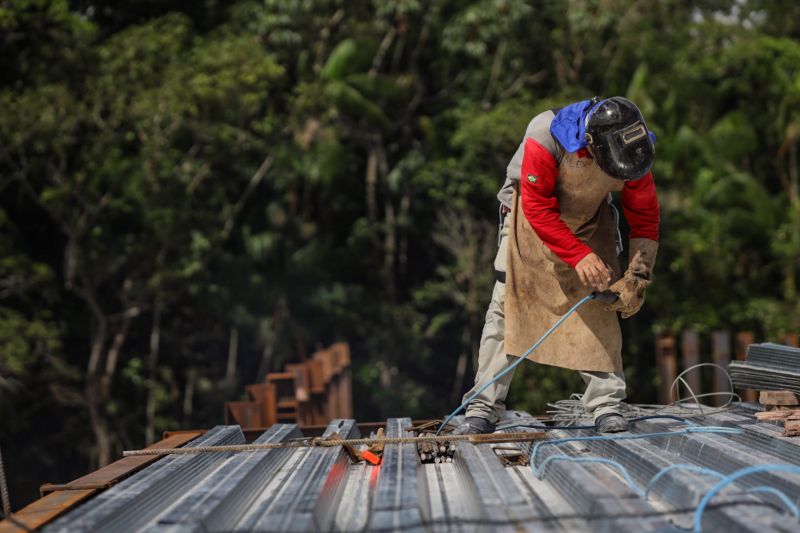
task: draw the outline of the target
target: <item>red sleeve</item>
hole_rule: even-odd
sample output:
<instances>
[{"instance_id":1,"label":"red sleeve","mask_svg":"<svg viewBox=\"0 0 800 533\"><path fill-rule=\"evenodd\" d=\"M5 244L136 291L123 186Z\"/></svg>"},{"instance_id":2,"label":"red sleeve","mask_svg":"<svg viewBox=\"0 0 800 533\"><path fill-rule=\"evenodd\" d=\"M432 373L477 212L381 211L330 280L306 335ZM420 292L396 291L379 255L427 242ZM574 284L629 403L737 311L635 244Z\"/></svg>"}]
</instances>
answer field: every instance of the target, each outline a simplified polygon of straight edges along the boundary
<instances>
[{"instance_id":1,"label":"red sleeve","mask_svg":"<svg viewBox=\"0 0 800 533\"><path fill-rule=\"evenodd\" d=\"M547 149L529 137L525 142L523 161L521 167L520 194L521 206L526 218L536 233L549 249L572 268L593 250L578 239L561 218L560 207L555 194L555 185L558 172L554 157Z\"/></svg>"},{"instance_id":2,"label":"red sleeve","mask_svg":"<svg viewBox=\"0 0 800 533\"><path fill-rule=\"evenodd\" d=\"M659 233L660 212L653 175L650 173L639 179L626 182L622 194L622 205L624 213L630 227L629 238L644 238L658 241Z\"/></svg>"}]
</instances>

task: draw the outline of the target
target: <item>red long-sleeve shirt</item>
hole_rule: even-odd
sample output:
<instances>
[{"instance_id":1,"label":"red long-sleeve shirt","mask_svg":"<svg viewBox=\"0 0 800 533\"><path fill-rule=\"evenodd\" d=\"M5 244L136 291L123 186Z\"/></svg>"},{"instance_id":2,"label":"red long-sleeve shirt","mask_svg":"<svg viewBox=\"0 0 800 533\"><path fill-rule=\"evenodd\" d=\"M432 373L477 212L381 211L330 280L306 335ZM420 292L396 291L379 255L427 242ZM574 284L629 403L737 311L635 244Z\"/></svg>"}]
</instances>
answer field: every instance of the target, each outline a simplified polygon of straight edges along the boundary
<instances>
[{"instance_id":1,"label":"red long-sleeve shirt","mask_svg":"<svg viewBox=\"0 0 800 533\"><path fill-rule=\"evenodd\" d=\"M522 210L532 227L544 244L566 263L573 268L587 255L592 252L591 248L579 240L562 219L558 200L555 193L556 180L558 176L558 168L552 153L534 139L528 138L525 142L524 154L521 169L520 194ZM652 171L642 178L625 182L622 197L623 212L630 226L630 238L646 238L658 241L659 208ZM535 176L534 180L527 179L528 176Z\"/></svg>"}]
</instances>

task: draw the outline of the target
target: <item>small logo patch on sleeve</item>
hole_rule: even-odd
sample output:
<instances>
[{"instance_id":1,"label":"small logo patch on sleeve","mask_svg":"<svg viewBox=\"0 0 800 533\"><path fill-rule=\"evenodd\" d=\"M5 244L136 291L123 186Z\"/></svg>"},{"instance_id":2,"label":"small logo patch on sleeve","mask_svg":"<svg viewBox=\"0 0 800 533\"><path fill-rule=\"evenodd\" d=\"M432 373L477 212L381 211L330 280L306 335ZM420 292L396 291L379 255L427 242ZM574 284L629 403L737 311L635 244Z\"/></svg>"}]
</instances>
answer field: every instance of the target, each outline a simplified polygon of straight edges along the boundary
<instances>
[{"instance_id":1,"label":"small logo patch on sleeve","mask_svg":"<svg viewBox=\"0 0 800 533\"><path fill-rule=\"evenodd\" d=\"M532 183L536 183L536 182L538 178L536 175L529 174L527 177L527 180Z\"/></svg>"}]
</instances>

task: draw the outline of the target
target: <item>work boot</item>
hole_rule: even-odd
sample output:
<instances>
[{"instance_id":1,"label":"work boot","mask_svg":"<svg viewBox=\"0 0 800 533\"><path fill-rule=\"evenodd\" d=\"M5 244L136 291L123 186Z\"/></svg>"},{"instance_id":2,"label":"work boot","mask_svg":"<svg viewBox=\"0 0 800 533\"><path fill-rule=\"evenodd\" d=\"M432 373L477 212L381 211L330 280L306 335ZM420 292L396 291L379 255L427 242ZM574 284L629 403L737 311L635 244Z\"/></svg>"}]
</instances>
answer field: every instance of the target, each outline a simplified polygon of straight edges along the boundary
<instances>
[{"instance_id":1,"label":"work boot","mask_svg":"<svg viewBox=\"0 0 800 533\"><path fill-rule=\"evenodd\" d=\"M453 432L454 435L460 435L483 434L493 433L495 430L495 424L484 418L480 417L466 417L463 423L458 426Z\"/></svg>"},{"instance_id":2,"label":"work boot","mask_svg":"<svg viewBox=\"0 0 800 533\"><path fill-rule=\"evenodd\" d=\"M597 433L614 433L627 431L629 426L627 421L620 413L608 413L600 416L595 420L595 428Z\"/></svg>"}]
</instances>

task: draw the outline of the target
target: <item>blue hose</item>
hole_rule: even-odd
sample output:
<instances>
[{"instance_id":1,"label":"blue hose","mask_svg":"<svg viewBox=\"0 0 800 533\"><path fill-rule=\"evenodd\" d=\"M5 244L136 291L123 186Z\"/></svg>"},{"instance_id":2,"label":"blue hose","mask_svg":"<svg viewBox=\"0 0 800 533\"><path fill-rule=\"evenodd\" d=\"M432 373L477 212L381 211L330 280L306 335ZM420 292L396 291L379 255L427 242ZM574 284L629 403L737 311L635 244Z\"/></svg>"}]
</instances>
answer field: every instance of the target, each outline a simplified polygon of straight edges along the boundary
<instances>
[{"instance_id":1,"label":"blue hose","mask_svg":"<svg viewBox=\"0 0 800 533\"><path fill-rule=\"evenodd\" d=\"M610 441L633 440L645 439L661 437L670 437L693 433L742 434L742 430L735 428L710 426L698 427L693 426L677 431L648 433L644 434L626 435L612 435L571 437L549 440L539 441L533 446L530 457L530 463L534 466L537 453L540 447L550 445L556 445L568 442L595 441Z\"/></svg>"},{"instance_id":2,"label":"blue hose","mask_svg":"<svg viewBox=\"0 0 800 533\"><path fill-rule=\"evenodd\" d=\"M703 513L710 502L723 488L742 477L761 472L772 471L800 474L800 466L785 464L766 464L743 468L725 477L704 495L695 511L693 523L694 532L699 533L703 530L701 525ZM789 508L796 513L796 505ZM782 499L785 503L790 500L786 499ZM768 491L774 494L777 491ZM763 489L758 492L766 492Z\"/></svg>"},{"instance_id":3,"label":"blue hose","mask_svg":"<svg viewBox=\"0 0 800 533\"><path fill-rule=\"evenodd\" d=\"M617 469L628 485L637 495L644 497L646 492L639 485L635 483L628 471L624 466L615 460L598 457L576 457L564 455L554 455L546 458L538 468L531 462L531 468L533 473L538 479L542 479L546 473L547 465L552 462L565 461L575 463L587 463L602 464L614 467Z\"/></svg>"},{"instance_id":4,"label":"blue hose","mask_svg":"<svg viewBox=\"0 0 800 533\"><path fill-rule=\"evenodd\" d=\"M470 402L487 388L499 379L515 369L520 364L547 338L575 311L588 301L599 297L598 293L592 293L579 301L565 314L534 344L512 364L505 369L494 376L490 380L474 393L467 398L461 405L448 415L436 431L436 435L439 435L443 428L447 426L451 420L463 410Z\"/></svg>"},{"instance_id":5,"label":"blue hose","mask_svg":"<svg viewBox=\"0 0 800 533\"><path fill-rule=\"evenodd\" d=\"M645 497L647 496L657 481L669 472L675 470L689 471L691 472L713 476L719 478L723 478L726 476L718 471L700 466L688 464L672 464L662 469L652 477L645 488Z\"/></svg>"}]
</instances>

